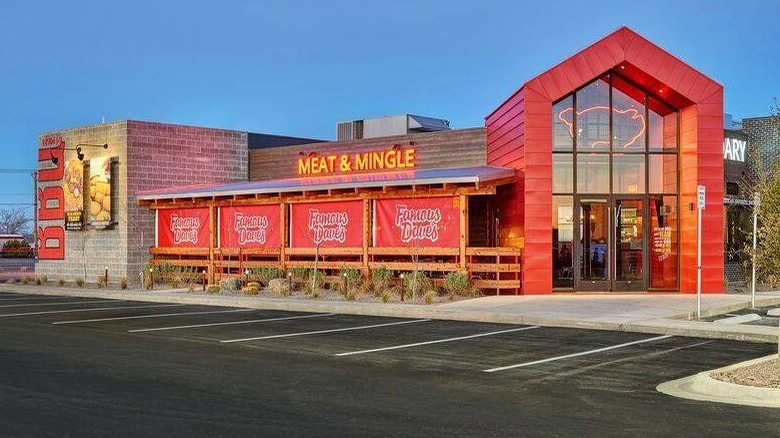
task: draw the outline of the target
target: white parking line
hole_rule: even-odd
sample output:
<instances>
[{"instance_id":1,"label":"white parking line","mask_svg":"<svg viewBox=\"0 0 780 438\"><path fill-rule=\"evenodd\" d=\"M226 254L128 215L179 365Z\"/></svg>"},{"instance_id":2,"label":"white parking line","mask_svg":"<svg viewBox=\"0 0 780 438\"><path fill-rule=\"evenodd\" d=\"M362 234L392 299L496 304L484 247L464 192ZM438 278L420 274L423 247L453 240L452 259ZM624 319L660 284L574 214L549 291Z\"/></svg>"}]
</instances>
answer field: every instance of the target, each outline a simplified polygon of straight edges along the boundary
<instances>
[{"instance_id":1,"label":"white parking line","mask_svg":"<svg viewBox=\"0 0 780 438\"><path fill-rule=\"evenodd\" d=\"M258 310L256 309L236 309L232 310L210 311L174 313L162 314L142 315L107 318L93 319L66 321L60 321L52 322L53 325L75 324L80 323L105 322L112 321L153 318L179 316L196 315L223 313L248 312ZM184 306L182 304L175 306Z\"/></svg>"},{"instance_id":2,"label":"white parking line","mask_svg":"<svg viewBox=\"0 0 780 438\"><path fill-rule=\"evenodd\" d=\"M123 300L95 300L93 301L81 301L59 302L44 303L26 304L0 305L0 308L30 307L51 306L69 305L82 304L92 304L114 302L126 302Z\"/></svg>"},{"instance_id":3,"label":"white parking line","mask_svg":"<svg viewBox=\"0 0 780 438\"><path fill-rule=\"evenodd\" d=\"M52 300L68 298L69 297L55 296L36 296L32 297L0 297L0 302L13 301L18 301L39 300ZM73 297L73 299L77 299L79 297Z\"/></svg>"},{"instance_id":4,"label":"white parking line","mask_svg":"<svg viewBox=\"0 0 780 438\"><path fill-rule=\"evenodd\" d=\"M9 314L0 314L0 318L11 317L25 316L40 315L53 314L72 313L83 312L100 311L121 310L138 309L160 307L169 307L180 306L180 304L165 304L163 305L135 306L111 307L96 308L74 309L51 311L33 312Z\"/></svg>"},{"instance_id":5,"label":"white parking line","mask_svg":"<svg viewBox=\"0 0 780 438\"><path fill-rule=\"evenodd\" d=\"M529 327L525 327L477 334L452 338L430 341L387 347L365 350L342 353L334 354L340 357L347 356L386 351L434 344L458 341L501 334L540 328L540 326L531 326Z\"/></svg>"},{"instance_id":6,"label":"white parking line","mask_svg":"<svg viewBox=\"0 0 780 438\"><path fill-rule=\"evenodd\" d=\"M645 339L593 350L545 359L535 361L512 365L482 370L489 373L524 367L560 360L587 355L593 354L616 349L639 344L670 338L673 336L671 335L665 335L661 336Z\"/></svg>"},{"instance_id":7,"label":"white parking line","mask_svg":"<svg viewBox=\"0 0 780 438\"><path fill-rule=\"evenodd\" d=\"M281 338L301 336L339 332L359 330L383 327L398 325L409 324L430 321L430 319L421 319L419 320L413 320L390 323L372 325L355 327L351 327L336 329L293 333L249 338L226 340L219 341L222 343L231 343L261 340Z\"/></svg>"},{"instance_id":8,"label":"white parking line","mask_svg":"<svg viewBox=\"0 0 780 438\"><path fill-rule=\"evenodd\" d=\"M240 321L213 323L190 325L166 327L150 328L142 329L128 330L128 333L138 333L160 331L184 329L219 326L234 325L267 322L312 318L332 316L336 314L316 314L310 315L284 317L271 318L252 320Z\"/></svg>"}]
</instances>

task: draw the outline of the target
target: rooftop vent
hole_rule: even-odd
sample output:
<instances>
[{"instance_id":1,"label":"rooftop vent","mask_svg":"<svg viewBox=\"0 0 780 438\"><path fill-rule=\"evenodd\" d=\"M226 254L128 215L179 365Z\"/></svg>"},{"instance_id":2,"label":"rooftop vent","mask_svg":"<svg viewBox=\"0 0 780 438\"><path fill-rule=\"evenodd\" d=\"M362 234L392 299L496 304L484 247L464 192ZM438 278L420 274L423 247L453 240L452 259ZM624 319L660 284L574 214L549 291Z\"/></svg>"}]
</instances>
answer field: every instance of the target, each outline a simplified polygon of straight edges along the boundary
<instances>
[{"instance_id":1,"label":"rooftop vent","mask_svg":"<svg viewBox=\"0 0 780 438\"><path fill-rule=\"evenodd\" d=\"M390 116L341 122L337 123L337 137L338 141L352 140L400 135L405 135L414 133L450 130L449 121L443 119L407 114L402 115Z\"/></svg>"}]
</instances>

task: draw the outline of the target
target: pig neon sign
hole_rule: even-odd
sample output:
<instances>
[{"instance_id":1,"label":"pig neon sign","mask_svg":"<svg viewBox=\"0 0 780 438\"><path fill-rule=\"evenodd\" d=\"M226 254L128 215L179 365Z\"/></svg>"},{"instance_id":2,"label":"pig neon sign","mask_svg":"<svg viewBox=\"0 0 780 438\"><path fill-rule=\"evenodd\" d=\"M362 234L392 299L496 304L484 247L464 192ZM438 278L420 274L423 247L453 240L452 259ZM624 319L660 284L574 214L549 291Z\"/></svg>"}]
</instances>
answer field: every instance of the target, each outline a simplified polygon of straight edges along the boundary
<instances>
[{"instance_id":1,"label":"pig neon sign","mask_svg":"<svg viewBox=\"0 0 780 438\"><path fill-rule=\"evenodd\" d=\"M634 144L637 140L643 137L646 130L646 123L644 115L635 109L629 109L621 110L613 107L611 112L626 119L630 122L638 122L636 132L628 135L615 138L616 143L620 143L620 147L627 148ZM568 108L561 111L557 116L560 121L567 125L570 135L574 138L573 108ZM577 116L582 116L591 113L595 115L601 112L609 113L610 109L608 106L593 106L576 112ZM597 140L588 145L592 148L599 146L609 146L609 141Z\"/></svg>"}]
</instances>

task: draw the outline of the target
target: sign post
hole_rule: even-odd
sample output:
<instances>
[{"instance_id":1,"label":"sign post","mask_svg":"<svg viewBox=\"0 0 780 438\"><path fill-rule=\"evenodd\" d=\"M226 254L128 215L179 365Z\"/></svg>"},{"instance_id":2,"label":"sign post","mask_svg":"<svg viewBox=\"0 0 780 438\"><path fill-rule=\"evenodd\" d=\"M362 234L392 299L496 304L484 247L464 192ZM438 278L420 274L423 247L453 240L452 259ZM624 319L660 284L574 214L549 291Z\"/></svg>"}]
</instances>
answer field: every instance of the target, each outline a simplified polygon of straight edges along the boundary
<instances>
[{"instance_id":1,"label":"sign post","mask_svg":"<svg viewBox=\"0 0 780 438\"><path fill-rule=\"evenodd\" d=\"M698 185L697 190L697 299L696 318L701 320L701 246L702 224L701 218L705 205L706 196L705 195L705 186L702 185Z\"/></svg>"},{"instance_id":2,"label":"sign post","mask_svg":"<svg viewBox=\"0 0 780 438\"><path fill-rule=\"evenodd\" d=\"M754 192L753 209L753 234L752 269L751 298L751 309L756 307L755 299L756 281L756 259L757 237L757 215L760 202L760 196L758 192Z\"/></svg>"}]
</instances>

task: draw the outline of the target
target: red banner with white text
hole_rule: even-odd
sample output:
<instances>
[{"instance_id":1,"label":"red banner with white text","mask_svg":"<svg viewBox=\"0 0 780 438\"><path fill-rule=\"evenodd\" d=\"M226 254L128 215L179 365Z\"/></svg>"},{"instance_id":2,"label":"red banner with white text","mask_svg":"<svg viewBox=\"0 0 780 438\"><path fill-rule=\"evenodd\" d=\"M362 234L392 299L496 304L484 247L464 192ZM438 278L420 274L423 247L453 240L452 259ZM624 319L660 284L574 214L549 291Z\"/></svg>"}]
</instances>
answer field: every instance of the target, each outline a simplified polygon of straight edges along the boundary
<instances>
[{"instance_id":1,"label":"red banner with white text","mask_svg":"<svg viewBox=\"0 0 780 438\"><path fill-rule=\"evenodd\" d=\"M291 247L341 247L362 247L364 229L363 224L363 201L330 202L297 204L291 204Z\"/></svg>"},{"instance_id":2,"label":"red banner with white text","mask_svg":"<svg viewBox=\"0 0 780 438\"><path fill-rule=\"evenodd\" d=\"M431 198L389 199L375 200L374 247L458 247L460 242L460 213L459 198L453 197L435 197Z\"/></svg>"},{"instance_id":3,"label":"red banner with white text","mask_svg":"<svg viewBox=\"0 0 780 438\"><path fill-rule=\"evenodd\" d=\"M209 240L210 236L209 225L209 218L210 216L208 208L184 208L182 209L161 209L157 210L157 227L156 246L161 247L189 248L194 247L209 247Z\"/></svg>"},{"instance_id":4,"label":"red banner with white text","mask_svg":"<svg viewBox=\"0 0 780 438\"><path fill-rule=\"evenodd\" d=\"M280 204L273 205L245 206L219 207L219 246L223 248L280 248Z\"/></svg>"}]
</instances>

